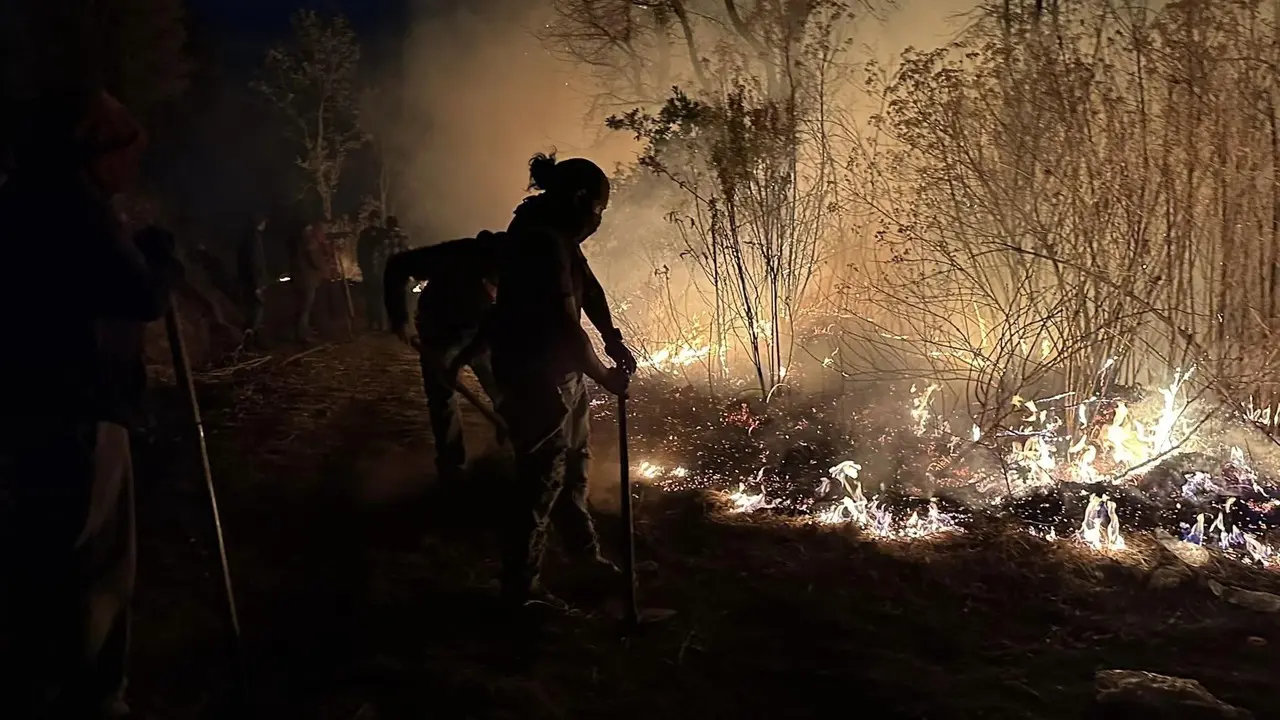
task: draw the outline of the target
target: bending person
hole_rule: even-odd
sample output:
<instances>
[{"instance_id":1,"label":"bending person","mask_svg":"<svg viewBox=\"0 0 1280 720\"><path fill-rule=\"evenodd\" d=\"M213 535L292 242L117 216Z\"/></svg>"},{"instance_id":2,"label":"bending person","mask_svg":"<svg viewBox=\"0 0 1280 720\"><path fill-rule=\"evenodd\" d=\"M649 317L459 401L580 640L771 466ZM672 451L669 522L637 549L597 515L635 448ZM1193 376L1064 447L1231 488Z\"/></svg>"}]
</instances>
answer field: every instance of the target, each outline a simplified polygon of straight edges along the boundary
<instances>
[{"instance_id":1,"label":"bending person","mask_svg":"<svg viewBox=\"0 0 1280 720\"><path fill-rule=\"evenodd\" d=\"M407 343L419 350L429 414L436 446L436 466L441 480L448 482L463 478L467 458L455 389L462 365L468 365L497 407L499 399L486 348L475 346L477 333L494 300L494 288L505 235L483 232L474 238L466 238L400 252L388 259L382 282L383 300L391 330ZM407 286L411 279L429 282L418 296L416 323L410 324L407 303ZM468 356L459 362L464 349L469 349Z\"/></svg>"}]
</instances>

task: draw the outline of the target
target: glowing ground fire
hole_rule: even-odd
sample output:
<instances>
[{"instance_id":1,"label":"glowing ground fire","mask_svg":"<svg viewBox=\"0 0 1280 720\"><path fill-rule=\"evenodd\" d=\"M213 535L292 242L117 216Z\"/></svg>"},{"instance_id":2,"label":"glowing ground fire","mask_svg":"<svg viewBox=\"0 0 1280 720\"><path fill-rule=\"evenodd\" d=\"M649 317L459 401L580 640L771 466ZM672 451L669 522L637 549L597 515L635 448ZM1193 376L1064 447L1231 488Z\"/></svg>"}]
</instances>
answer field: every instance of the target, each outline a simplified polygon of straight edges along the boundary
<instances>
[{"instance_id":1,"label":"glowing ground fire","mask_svg":"<svg viewBox=\"0 0 1280 720\"><path fill-rule=\"evenodd\" d=\"M709 345L692 345L684 344L671 347L663 348L651 354L645 355L638 359L638 367L642 369L649 369L659 372L673 372L679 369L691 366L709 357L713 348Z\"/></svg>"},{"instance_id":2,"label":"glowing ground fire","mask_svg":"<svg viewBox=\"0 0 1280 720\"><path fill-rule=\"evenodd\" d=\"M1004 476L982 478L978 470L969 474L987 485L993 506L1041 489L1077 487L1085 510L1070 523L1071 533L1062 533L1048 525L1028 523L1027 531L1050 541L1068 541L1102 552L1122 552L1127 547L1116 493L1131 492L1145 475L1166 460L1205 449L1192 440L1185 388L1193 373L1189 370L1174 373L1172 382L1138 403L1094 396L1073 402L1069 394L1037 400L1014 397L1010 420L1001 427L984 429L975 424L959 438L946 423L933 415L932 402L939 388L936 384L914 387L904 420L915 436L944 439L954 460L967 448L985 448L1000 457ZM944 511L936 497L917 498L914 507L901 507L879 495L867 495L863 465L849 458L828 468L810 502L799 503L770 495L764 490L766 467L735 479L715 469L692 469L685 464L668 467L646 460L633 469L638 478L664 488L704 487L722 493L732 512L746 514L785 509L801 521L831 526L854 526L868 536L882 540L907 541L963 532L968 513L960 510ZM1239 447L1225 447L1227 458L1220 472L1190 471L1180 473L1178 509L1209 497L1216 510L1198 513L1193 521L1183 522L1170 535L1248 563L1280 570L1280 553L1263 538L1269 528L1257 521L1248 530L1236 518L1243 509L1258 517L1280 509L1280 493L1265 487ZM642 366L657 370L707 357L712 350L703 347L702 355L673 348L646 358ZM721 422L752 433L761 423L745 405L722 415ZM1237 500L1241 492L1251 493L1253 500Z\"/></svg>"}]
</instances>

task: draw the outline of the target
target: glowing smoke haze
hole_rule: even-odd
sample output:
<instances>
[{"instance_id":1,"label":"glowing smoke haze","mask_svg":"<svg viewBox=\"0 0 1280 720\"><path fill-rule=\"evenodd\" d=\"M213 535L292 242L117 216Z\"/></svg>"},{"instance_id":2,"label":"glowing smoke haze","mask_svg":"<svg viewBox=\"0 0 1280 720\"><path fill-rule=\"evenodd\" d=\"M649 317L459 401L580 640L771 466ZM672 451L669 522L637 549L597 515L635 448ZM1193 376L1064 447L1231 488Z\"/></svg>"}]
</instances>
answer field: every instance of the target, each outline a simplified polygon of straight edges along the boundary
<instances>
[{"instance_id":1,"label":"glowing smoke haze","mask_svg":"<svg viewBox=\"0 0 1280 720\"><path fill-rule=\"evenodd\" d=\"M473 235L480 229L504 229L528 182L527 161L534 152L557 149L562 157L586 155L608 170L619 162L634 162L638 145L621 133L612 133L586 116L594 89L575 76L571 67L551 57L532 33L545 19L544 3L488 3L439 19L417 23L408 38L405 53L405 117L400 139L409 155L398 208L412 226L430 230L432 236L419 239L424 243Z\"/></svg>"},{"instance_id":2,"label":"glowing smoke haze","mask_svg":"<svg viewBox=\"0 0 1280 720\"><path fill-rule=\"evenodd\" d=\"M593 102L600 90L588 74L551 54L535 34L551 18L548 0L492 0L462 3L466 7L442 16L430 0L418 0L418 19L406 34L403 71L404 114L394 142L404 169L396 192L398 213L422 245L472 235L481 228L504 229L517 202L526 194L528 157L535 152L557 148L561 156L586 155L611 172L616 165L633 163L640 148L628 135L603 128L604 111L593 112ZM908 46L931 48L945 44L958 27L953 16L974 6L973 0L902 0L881 13L883 22L861 14L855 41L887 62ZM856 63L867 57L861 48L852 55ZM608 215L601 232L610 231Z\"/></svg>"}]
</instances>

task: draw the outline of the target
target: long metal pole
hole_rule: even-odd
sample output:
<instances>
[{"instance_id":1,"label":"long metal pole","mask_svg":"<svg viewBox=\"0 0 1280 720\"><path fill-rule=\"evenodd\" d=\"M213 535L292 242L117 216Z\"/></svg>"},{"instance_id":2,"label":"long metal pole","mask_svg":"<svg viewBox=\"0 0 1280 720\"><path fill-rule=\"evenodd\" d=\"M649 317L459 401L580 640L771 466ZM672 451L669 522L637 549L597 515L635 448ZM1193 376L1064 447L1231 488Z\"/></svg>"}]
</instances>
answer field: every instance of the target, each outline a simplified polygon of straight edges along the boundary
<instances>
[{"instance_id":1,"label":"long metal pole","mask_svg":"<svg viewBox=\"0 0 1280 720\"><path fill-rule=\"evenodd\" d=\"M620 396L618 402L619 454L620 474L620 510L625 538L624 542L622 570L626 581L624 616L627 624L633 627L639 625L639 618L634 557L635 557L633 516L627 422L627 402L625 396Z\"/></svg>"},{"instance_id":2,"label":"long metal pole","mask_svg":"<svg viewBox=\"0 0 1280 720\"><path fill-rule=\"evenodd\" d=\"M201 413L183 337L180 319L172 297L164 319L173 360L173 364L178 384L185 388L196 431L204 478L210 502L233 638L242 699L247 701L246 676L244 670L241 629L227 553Z\"/></svg>"}]
</instances>

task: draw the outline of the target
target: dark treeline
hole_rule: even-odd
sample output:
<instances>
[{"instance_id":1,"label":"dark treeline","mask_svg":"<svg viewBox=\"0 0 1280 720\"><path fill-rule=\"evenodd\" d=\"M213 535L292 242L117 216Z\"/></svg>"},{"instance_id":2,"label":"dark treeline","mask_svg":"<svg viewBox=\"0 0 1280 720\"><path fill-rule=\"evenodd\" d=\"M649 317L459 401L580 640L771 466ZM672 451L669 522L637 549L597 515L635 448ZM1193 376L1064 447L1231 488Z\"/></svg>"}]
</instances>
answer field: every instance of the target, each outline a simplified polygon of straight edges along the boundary
<instances>
[{"instance_id":1,"label":"dark treeline","mask_svg":"<svg viewBox=\"0 0 1280 720\"><path fill-rule=\"evenodd\" d=\"M122 101L145 124L150 140L142 178L129 199L130 207L144 207L150 217L175 231L184 254L209 253L229 270L233 243L260 211L272 217L272 265L287 263L286 238L321 211L318 203L307 191L307 180L296 163L297 149L281 139L287 134L282 116L250 85L260 74L266 47L287 40L289 8L283 8L282 22L244 30L221 26L217 18L180 0L103 1L83 0L40 4L6 0L0 6L0 94L6 112L0 115L0 166L9 171L12 152L29 128L23 126L39 99L72 88L102 86ZM348 161L342 185L334 199L334 215L356 215L363 197L375 191L377 171L369 151L360 151ZM361 74L373 74L398 60L396 38L384 32L361 42L374 51L364 53ZM377 5L403 13L408 5L397 0Z\"/></svg>"}]
</instances>

